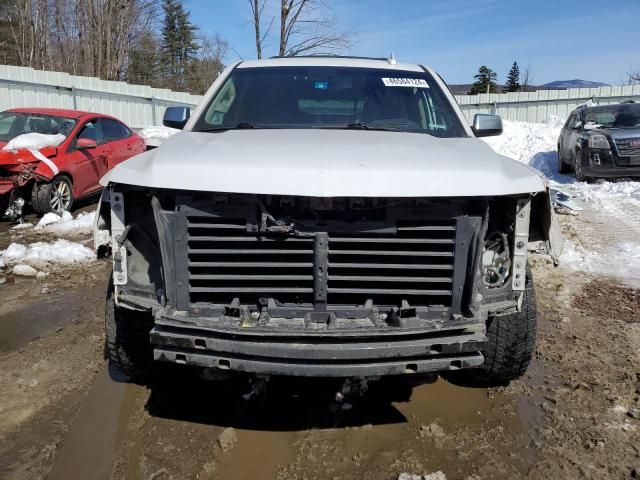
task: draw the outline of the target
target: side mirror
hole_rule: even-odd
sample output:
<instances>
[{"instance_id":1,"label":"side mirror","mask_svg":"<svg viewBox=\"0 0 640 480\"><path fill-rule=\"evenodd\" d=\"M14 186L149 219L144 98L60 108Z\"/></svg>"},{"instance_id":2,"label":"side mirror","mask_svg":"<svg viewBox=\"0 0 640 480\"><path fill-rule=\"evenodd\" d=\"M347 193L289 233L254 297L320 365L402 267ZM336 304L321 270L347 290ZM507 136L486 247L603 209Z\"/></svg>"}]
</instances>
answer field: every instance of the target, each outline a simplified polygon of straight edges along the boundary
<instances>
[{"instance_id":1,"label":"side mirror","mask_svg":"<svg viewBox=\"0 0 640 480\"><path fill-rule=\"evenodd\" d=\"M480 137L497 136L503 134L503 124L500 116L487 114L476 114L473 121L472 130L476 137Z\"/></svg>"},{"instance_id":2,"label":"side mirror","mask_svg":"<svg viewBox=\"0 0 640 480\"><path fill-rule=\"evenodd\" d=\"M575 130L579 130L583 126L582 122L578 120L574 123L573 128Z\"/></svg>"},{"instance_id":3,"label":"side mirror","mask_svg":"<svg viewBox=\"0 0 640 480\"><path fill-rule=\"evenodd\" d=\"M185 125L190 117L190 107L167 107L164 113L163 120L163 125L172 128L183 129Z\"/></svg>"},{"instance_id":4,"label":"side mirror","mask_svg":"<svg viewBox=\"0 0 640 480\"><path fill-rule=\"evenodd\" d=\"M76 142L76 149L79 150L95 149L98 146L96 141L92 139L88 138L79 138Z\"/></svg>"}]
</instances>

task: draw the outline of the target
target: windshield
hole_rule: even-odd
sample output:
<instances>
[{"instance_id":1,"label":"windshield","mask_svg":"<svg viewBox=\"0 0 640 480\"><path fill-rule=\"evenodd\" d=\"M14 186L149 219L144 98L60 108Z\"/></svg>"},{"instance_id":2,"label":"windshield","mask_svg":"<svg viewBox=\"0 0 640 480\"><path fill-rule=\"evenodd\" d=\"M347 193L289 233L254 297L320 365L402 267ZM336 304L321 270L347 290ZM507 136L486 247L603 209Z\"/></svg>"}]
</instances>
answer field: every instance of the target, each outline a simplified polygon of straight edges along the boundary
<instances>
[{"instance_id":1,"label":"windshield","mask_svg":"<svg viewBox=\"0 0 640 480\"><path fill-rule=\"evenodd\" d=\"M332 128L385 130L424 133L439 137L468 137L450 102L428 72L417 72L337 67L260 67L234 70L217 92L194 127L193 131L214 131L241 128Z\"/></svg>"},{"instance_id":2,"label":"windshield","mask_svg":"<svg viewBox=\"0 0 640 480\"><path fill-rule=\"evenodd\" d=\"M0 113L0 141L8 141L19 135L27 133L56 134L60 134L68 136L76 124L76 120L68 118L34 113L14 112L7 111Z\"/></svg>"},{"instance_id":3,"label":"windshield","mask_svg":"<svg viewBox=\"0 0 640 480\"><path fill-rule=\"evenodd\" d=\"M621 105L615 105L604 107L598 107L587 110L586 115L586 124L594 124L600 127L611 128L620 128L640 126L640 104L623 104Z\"/></svg>"}]
</instances>

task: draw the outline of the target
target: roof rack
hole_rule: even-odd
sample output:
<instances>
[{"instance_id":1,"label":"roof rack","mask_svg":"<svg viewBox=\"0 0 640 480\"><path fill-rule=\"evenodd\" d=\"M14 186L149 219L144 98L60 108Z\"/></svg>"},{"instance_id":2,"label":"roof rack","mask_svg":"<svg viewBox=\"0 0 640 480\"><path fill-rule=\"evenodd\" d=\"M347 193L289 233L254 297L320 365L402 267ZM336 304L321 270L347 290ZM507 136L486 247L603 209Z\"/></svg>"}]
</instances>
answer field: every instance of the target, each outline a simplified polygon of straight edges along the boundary
<instances>
[{"instance_id":1,"label":"roof rack","mask_svg":"<svg viewBox=\"0 0 640 480\"><path fill-rule=\"evenodd\" d=\"M358 56L336 55L328 53L323 53L321 54L312 54L296 56L273 56L268 58L271 59L294 58L321 58L344 59L369 60L385 61L389 61L389 58L383 57L370 57Z\"/></svg>"}]
</instances>

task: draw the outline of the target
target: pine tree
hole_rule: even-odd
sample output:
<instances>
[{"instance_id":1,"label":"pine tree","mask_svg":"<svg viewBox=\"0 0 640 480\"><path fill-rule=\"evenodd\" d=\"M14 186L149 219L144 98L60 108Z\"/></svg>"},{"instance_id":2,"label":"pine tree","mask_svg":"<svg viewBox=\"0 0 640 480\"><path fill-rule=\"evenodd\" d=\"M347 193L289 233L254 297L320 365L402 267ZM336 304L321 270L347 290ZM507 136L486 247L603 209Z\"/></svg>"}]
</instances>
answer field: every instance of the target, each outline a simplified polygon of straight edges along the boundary
<instances>
[{"instance_id":1,"label":"pine tree","mask_svg":"<svg viewBox=\"0 0 640 480\"><path fill-rule=\"evenodd\" d=\"M198 46L195 39L198 28L190 22L189 12L185 10L181 0L163 0L164 20L162 31L162 53L165 83L169 88L178 89L184 89L186 84L186 73L198 49Z\"/></svg>"},{"instance_id":2,"label":"pine tree","mask_svg":"<svg viewBox=\"0 0 640 480\"><path fill-rule=\"evenodd\" d=\"M471 95L482 93L496 93L497 89L496 88L497 74L491 69L485 66L481 66L478 71L478 73L474 77L476 80L473 85L469 93Z\"/></svg>"},{"instance_id":3,"label":"pine tree","mask_svg":"<svg viewBox=\"0 0 640 480\"><path fill-rule=\"evenodd\" d=\"M153 33L148 31L142 33L131 48L129 56L129 61L126 73L126 81L135 84L154 86L162 86L162 80L158 75L161 67L160 48L160 39Z\"/></svg>"},{"instance_id":4,"label":"pine tree","mask_svg":"<svg viewBox=\"0 0 640 480\"><path fill-rule=\"evenodd\" d=\"M507 76L507 81L505 87L505 92L516 92L521 90L520 79L520 71L517 62L514 62Z\"/></svg>"}]
</instances>

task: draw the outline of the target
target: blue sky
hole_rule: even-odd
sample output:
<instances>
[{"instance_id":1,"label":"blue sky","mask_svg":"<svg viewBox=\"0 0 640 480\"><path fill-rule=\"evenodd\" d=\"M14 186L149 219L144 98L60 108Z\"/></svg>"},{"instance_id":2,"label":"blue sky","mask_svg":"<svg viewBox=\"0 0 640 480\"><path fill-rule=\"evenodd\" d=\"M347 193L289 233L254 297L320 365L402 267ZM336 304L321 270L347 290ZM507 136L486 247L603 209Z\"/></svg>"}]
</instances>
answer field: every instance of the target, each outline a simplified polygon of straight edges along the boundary
<instances>
[{"instance_id":1,"label":"blue sky","mask_svg":"<svg viewBox=\"0 0 640 480\"><path fill-rule=\"evenodd\" d=\"M355 42L348 54L367 56L387 56L392 50L399 61L427 64L439 71L448 83L471 83L478 67L483 63L497 71L500 82L504 81L510 66L515 59L523 67L530 63L535 75L534 83L541 84L552 81L578 78L615 84L624 81L626 72L632 68L640 68L640 0L330 0L325 0L339 20L341 28L355 33ZM192 19L203 33L218 33L228 40L231 47L226 59L228 64L240 58L251 59L256 56L247 0L186 0ZM274 36L267 45L265 56L274 55L278 39Z\"/></svg>"}]
</instances>

